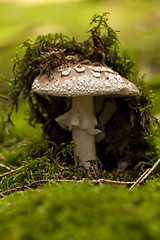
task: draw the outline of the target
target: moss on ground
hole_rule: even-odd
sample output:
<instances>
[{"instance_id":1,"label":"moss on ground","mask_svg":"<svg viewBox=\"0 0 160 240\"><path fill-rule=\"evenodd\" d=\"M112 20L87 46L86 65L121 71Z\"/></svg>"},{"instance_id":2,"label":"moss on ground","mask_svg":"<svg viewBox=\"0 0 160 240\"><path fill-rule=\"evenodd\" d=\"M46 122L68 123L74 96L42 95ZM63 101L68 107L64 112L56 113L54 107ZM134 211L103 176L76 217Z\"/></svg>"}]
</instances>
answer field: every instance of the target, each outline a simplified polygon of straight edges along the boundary
<instances>
[{"instance_id":1,"label":"moss on ground","mask_svg":"<svg viewBox=\"0 0 160 240\"><path fill-rule=\"evenodd\" d=\"M111 185L106 185L90 186L87 181L82 183L76 183L47 184L40 189L34 191L28 190L23 192L15 193L0 201L0 226L1 238L4 240L10 239L15 240L48 240L53 239L60 240L64 239L67 240L71 239L78 240L84 239L85 240L91 239L96 240L117 240L121 239L126 240L159 240L160 230L159 226L160 222L160 209L159 205L160 199L160 183L150 182L144 186L138 188L131 192L125 187L119 187Z\"/></svg>"}]
</instances>

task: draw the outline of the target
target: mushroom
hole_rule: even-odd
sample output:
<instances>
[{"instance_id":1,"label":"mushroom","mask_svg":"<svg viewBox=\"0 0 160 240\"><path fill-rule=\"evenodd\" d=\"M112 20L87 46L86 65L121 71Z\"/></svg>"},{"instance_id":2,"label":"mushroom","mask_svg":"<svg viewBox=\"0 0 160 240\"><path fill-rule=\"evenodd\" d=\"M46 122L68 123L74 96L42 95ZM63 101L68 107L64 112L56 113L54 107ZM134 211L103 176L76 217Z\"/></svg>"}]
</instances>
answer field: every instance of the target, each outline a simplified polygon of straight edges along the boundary
<instances>
[{"instance_id":1,"label":"mushroom","mask_svg":"<svg viewBox=\"0 0 160 240\"><path fill-rule=\"evenodd\" d=\"M77 164L77 156L79 156L80 162L80 166L84 166L89 171L90 161L96 161L96 151L95 136L102 131L96 128L97 122L95 115L94 106L94 100L93 96L106 95L109 97L124 97L135 96L139 95L139 91L133 83L126 79L122 77L116 72L107 66L90 64L85 64L82 62L75 64L62 65L53 69L49 77L47 74L41 75L37 77L34 81L32 85L32 91L42 94L46 94L55 96L72 97L72 106L71 110L56 118L55 120L63 129L67 130L72 131L72 138L77 147L75 148L74 155L75 164Z\"/></svg>"}]
</instances>

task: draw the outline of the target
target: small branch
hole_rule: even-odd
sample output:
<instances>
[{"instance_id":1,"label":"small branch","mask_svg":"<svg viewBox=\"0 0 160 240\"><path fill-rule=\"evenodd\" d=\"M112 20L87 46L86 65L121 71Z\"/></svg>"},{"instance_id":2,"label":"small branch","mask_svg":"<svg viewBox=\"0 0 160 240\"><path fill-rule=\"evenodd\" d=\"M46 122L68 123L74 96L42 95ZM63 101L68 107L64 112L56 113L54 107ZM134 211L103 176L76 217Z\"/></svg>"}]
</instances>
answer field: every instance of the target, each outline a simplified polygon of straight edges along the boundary
<instances>
[{"instance_id":1,"label":"small branch","mask_svg":"<svg viewBox=\"0 0 160 240\"><path fill-rule=\"evenodd\" d=\"M140 177L141 178L138 178L136 182L128 189L131 190L138 184L143 182L153 171L158 165L160 163L160 159L159 158L155 164L154 164L152 168L147 169Z\"/></svg>"},{"instance_id":2,"label":"small branch","mask_svg":"<svg viewBox=\"0 0 160 240\"><path fill-rule=\"evenodd\" d=\"M1 178L8 175L18 171L18 170L22 168L20 167L14 170L10 169L9 170L11 171L1 174L0 173L0 178Z\"/></svg>"},{"instance_id":3,"label":"small branch","mask_svg":"<svg viewBox=\"0 0 160 240\"><path fill-rule=\"evenodd\" d=\"M142 180L144 176L148 173L150 169L149 168L139 177L129 189L129 191L133 189L139 182L140 184L141 178Z\"/></svg>"},{"instance_id":4,"label":"small branch","mask_svg":"<svg viewBox=\"0 0 160 240\"><path fill-rule=\"evenodd\" d=\"M0 197L4 197L5 195L5 194L9 193L14 192L17 190L21 190L25 188L32 190L29 188L42 185L45 183L50 182L60 183L63 182L81 183L86 179L81 180L63 179L43 179L41 180L37 180L29 184L24 185L22 186L18 186L14 188L6 190L6 191L0 193ZM104 183L119 184L123 184L127 185L126 184L130 185L134 183L133 182L117 181L104 179L101 179L97 180L90 180L89 183L98 184Z\"/></svg>"},{"instance_id":5,"label":"small branch","mask_svg":"<svg viewBox=\"0 0 160 240\"><path fill-rule=\"evenodd\" d=\"M147 174L141 179L140 183L146 179L153 171L158 165L160 163L160 159L158 160L157 161L153 166L148 172L149 173L145 173Z\"/></svg>"},{"instance_id":6,"label":"small branch","mask_svg":"<svg viewBox=\"0 0 160 240\"><path fill-rule=\"evenodd\" d=\"M89 180L90 183L97 184L104 183L119 184L130 185L134 183L132 182L119 181L113 180L103 179L100 179L96 180ZM56 183L63 182L67 182L80 183L84 181L85 179L80 180L64 179L49 179L53 182L58 182Z\"/></svg>"},{"instance_id":7,"label":"small branch","mask_svg":"<svg viewBox=\"0 0 160 240\"><path fill-rule=\"evenodd\" d=\"M0 197L6 197L4 194L0 193Z\"/></svg>"},{"instance_id":8,"label":"small branch","mask_svg":"<svg viewBox=\"0 0 160 240\"><path fill-rule=\"evenodd\" d=\"M35 179L34 179L32 170L30 170L31 177L34 182L35 182Z\"/></svg>"},{"instance_id":9,"label":"small branch","mask_svg":"<svg viewBox=\"0 0 160 240\"><path fill-rule=\"evenodd\" d=\"M5 168L6 168L6 169L11 171L11 168L1 163L0 162L0 167Z\"/></svg>"},{"instance_id":10,"label":"small branch","mask_svg":"<svg viewBox=\"0 0 160 240\"><path fill-rule=\"evenodd\" d=\"M22 166L18 168L17 168L14 170L12 170L11 168L7 169L11 171L1 174L0 175L0 179L3 177L16 172L22 168ZM26 164L25 167L26 167L30 164Z\"/></svg>"},{"instance_id":11,"label":"small branch","mask_svg":"<svg viewBox=\"0 0 160 240\"><path fill-rule=\"evenodd\" d=\"M109 183L114 184L125 185L129 185L133 184L133 182L127 181L120 181L105 179L100 179L96 180L91 180L90 183L98 184L101 183Z\"/></svg>"}]
</instances>

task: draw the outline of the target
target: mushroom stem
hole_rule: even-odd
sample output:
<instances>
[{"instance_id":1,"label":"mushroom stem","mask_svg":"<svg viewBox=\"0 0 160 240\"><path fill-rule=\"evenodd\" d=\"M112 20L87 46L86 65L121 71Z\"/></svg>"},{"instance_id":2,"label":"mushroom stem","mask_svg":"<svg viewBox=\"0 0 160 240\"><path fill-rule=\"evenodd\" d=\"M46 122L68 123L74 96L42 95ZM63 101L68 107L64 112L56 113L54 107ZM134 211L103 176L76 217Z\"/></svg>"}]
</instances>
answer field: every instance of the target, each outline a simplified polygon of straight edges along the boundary
<instances>
[{"instance_id":1,"label":"mushroom stem","mask_svg":"<svg viewBox=\"0 0 160 240\"><path fill-rule=\"evenodd\" d=\"M77 156L78 156L80 160L79 165L84 167L88 170L91 162L89 161L93 161L96 160L96 153L95 140L95 136L93 135L88 134L85 130L80 129L79 127L73 126L72 131L72 135L73 141L76 145L77 147L75 148L74 155L75 165L77 165Z\"/></svg>"},{"instance_id":2,"label":"mushroom stem","mask_svg":"<svg viewBox=\"0 0 160 240\"><path fill-rule=\"evenodd\" d=\"M72 100L72 113L74 117L76 114L79 120L79 124L77 125L72 125L72 137L73 141L76 145L75 151L74 154L75 164L77 164L77 155L79 156L80 162L80 166L87 168L85 169L89 169L90 161L95 160L96 160L96 152L95 139L95 135L100 132L99 131L98 129L95 129L96 124L97 126L97 121L94 112L94 108L93 97L91 96L83 96L79 97L73 97Z\"/></svg>"},{"instance_id":3,"label":"mushroom stem","mask_svg":"<svg viewBox=\"0 0 160 240\"><path fill-rule=\"evenodd\" d=\"M72 131L72 138L77 147L75 148L74 157L75 163L77 166L77 156L78 154L80 160L79 165L84 167L89 170L90 161L95 161L96 159L95 135L102 131L98 130L100 129L95 129L96 124L97 126L97 121L94 113L94 109L93 96L79 96L77 97L73 97L72 100L72 106L71 110L67 112L55 119L58 124L63 128L67 130Z\"/></svg>"}]
</instances>

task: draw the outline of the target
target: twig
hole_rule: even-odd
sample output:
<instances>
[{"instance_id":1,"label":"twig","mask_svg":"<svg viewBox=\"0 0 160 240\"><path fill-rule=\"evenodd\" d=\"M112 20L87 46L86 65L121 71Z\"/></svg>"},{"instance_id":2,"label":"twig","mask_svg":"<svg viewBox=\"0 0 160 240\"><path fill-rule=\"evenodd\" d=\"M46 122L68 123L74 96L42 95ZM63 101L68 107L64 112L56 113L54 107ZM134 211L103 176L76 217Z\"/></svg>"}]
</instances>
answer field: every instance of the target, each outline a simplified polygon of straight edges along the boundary
<instances>
[{"instance_id":1,"label":"twig","mask_svg":"<svg viewBox=\"0 0 160 240\"><path fill-rule=\"evenodd\" d=\"M138 183L142 183L153 171L158 165L160 163L160 159L159 158L155 164L154 164L152 168L147 169L140 177L129 189L130 190L132 190Z\"/></svg>"},{"instance_id":2,"label":"twig","mask_svg":"<svg viewBox=\"0 0 160 240\"><path fill-rule=\"evenodd\" d=\"M30 187L33 187L35 185L39 185L37 184L41 182L41 180L37 180L39 181L35 181L29 184L24 185L22 186L18 186L14 188L6 190L6 191L0 193L0 196L2 196L8 193L13 192L17 190L20 190L25 188L30 189ZM47 182L49 181L44 181L43 179L43 182Z\"/></svg>"},{"instance_id":3,"label":"twig","mask_svg":"<svg viewBox=\"0 0 160 240\"><path fill-rule=\"evenodd\" d=\"M134 183L132 182L119 181L113 180L103 179L99 179L97 180L89 180L90 184L91 183L97 184L104 183L119 184L130 185ZM85 179L80 180L66 179L50 179L50 181L57 182L57 183L62 182L66 182L79 183L83 182ZM48 178L47 180L49 180Z\"/></svg>"},{"instance_id":4,"label":"twig","mask_svg":"<svg viewBox=\"0 0 160 240\"><path fill-rule=\"evenodd\" d=\"M18 170L22 168L20 167L14 170L10 169L9 170L11 171L1 174L0 173L0 178L1 178L8 175L18 171Z\"/></svg>"},{"instance_id":5,"label":"twig","mask_svg":"<svg viewBox=\"0 0 160 240\"><path fill-rule=\"evenodd\" d=\"M139 182L140 184L141 179L143 179L143 177L147 174L150 169L149 167L143 174L139 177L129 189L129 191L133 189Z\"/></svg>"},{"instance_id":6,"label":"twig","mask_svg":"<svg viewBox=\"0 0 160 240\"><path fill-rule=\"evenodd\" d=\"M157 167L160 162L160 159L157 160L157 161L153 166L148 172L142 179L140 182L140 183L146 179L151 173L152 171L153 173L153 170Z\"/></svg>"},{"instance_id":7,"label":"twig","mask_svg":"<svg viewBox=\"0 0 160 240\"><path fill-rule=\"evenodd\" d=\"M97 184L102 183L107 183L116 184L129 185L133 184L133 182L127 181L120 181L105 179L100 179L96 180L92 180L89 182Z\"/></svg>"},{"instance_id":8,"label":"twig","mask_svg":"<svg viewBox=\"0 0 160 240\"><path fill-rule=\"evenodd\" d=\"M21 190L25 188L30 189L31 191L30 187L38 186L43 184L47 182L54 182L59 183L64 182L81 183L85 180L84 179L82 180L63 179L40 179L42 180L37 180L29 184L24 185L22 186L18 186L14 188L6 190L6 191L0 193L0 197L4 197L5 195L5 194L16 191L17 190ZM132 182L118 181L103 179L100 179L96 180L91 180L88 182L95 184L105 183L120 184L127 184L129 185L134 183Z\"/></svg>"},{"instance_id":9,"label":"twig","mask_svg":"<svg viewBox=\"0 0 160 240\"><path fill-rule=\"evenodd\" d=\"M0 167L5 168L8 170L11 170L11 168L1 163L0 162Z\"/></svg>"},{"instance_id":10,"label":"twig","mask_svg":"<svg viewBox=\"0 0 160 240\"><path fill-rule=\"evenodd\" d=\"M0 197L6 197L4 194L0 193Z\"/></svg>"},{"instance_id":11,"label":"twig","mask_svg":"<svg viewBox=\"0 0 160 240\"><path fill-rule=\"evenodd\" d=\"M34 182L35 180L33 176L32 170L30 170L31 177Z\"/></svg>"},{"instance_id":12,"label":"twig","mask_svg":"<svg viewBox=\"0 0 160 240\"><path fill-rule=\"evenodd\" d=\"M1 178L8 175L16 172L22 168L23 166L20 167L13 170L10 168L8 169L11 171L1 174L0 173L0 178ZM26 167L30 164L26 164L25 167Z\"/></svg>"}]
</instances>

